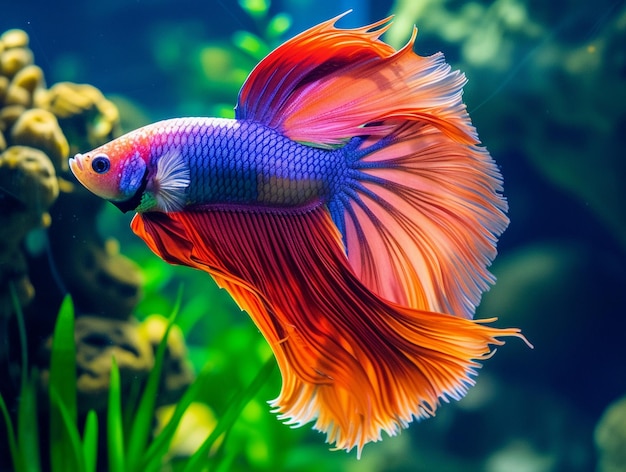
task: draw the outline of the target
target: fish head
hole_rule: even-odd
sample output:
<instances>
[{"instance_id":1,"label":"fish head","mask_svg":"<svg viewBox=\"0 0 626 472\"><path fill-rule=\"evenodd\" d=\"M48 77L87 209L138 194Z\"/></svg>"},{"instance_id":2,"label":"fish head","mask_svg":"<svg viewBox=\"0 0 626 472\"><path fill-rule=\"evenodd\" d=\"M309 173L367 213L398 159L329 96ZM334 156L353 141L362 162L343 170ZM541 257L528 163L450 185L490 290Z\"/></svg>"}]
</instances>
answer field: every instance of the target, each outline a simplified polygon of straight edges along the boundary
<instances>
[{"instance_id":1,"label":"fish head","mask_svg":"<svg viewBox=\"0 0 626 472\"><path fill-rule=\"evenodd\" d=\"M129 136L124 136L83 154L77 154L69 160L70 169L79 182L95 195L112 202L125 211L134 209L139 205L148 180L148 174L149 150L138 141Z\"/></svg>"}]
</instances>

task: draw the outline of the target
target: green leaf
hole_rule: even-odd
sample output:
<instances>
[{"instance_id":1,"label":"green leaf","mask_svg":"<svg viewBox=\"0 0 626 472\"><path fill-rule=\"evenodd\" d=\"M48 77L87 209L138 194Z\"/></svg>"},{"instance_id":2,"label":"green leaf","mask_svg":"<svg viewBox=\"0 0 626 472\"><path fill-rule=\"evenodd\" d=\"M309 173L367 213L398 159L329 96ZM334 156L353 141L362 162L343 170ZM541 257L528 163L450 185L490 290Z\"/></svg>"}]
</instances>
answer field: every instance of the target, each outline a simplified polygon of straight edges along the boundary
<instances>
[{"instance_id":1,"label":"green leaf","mask_svg":"<svg viewBox=\"0 0 626 472\"><path fill-rule=\"evenodd\" d=\"M164 359L167 346L167 340L175 319L180 308L182 296L182 287L179 291L175 306L168 320L168 325L159 345L155 357L155 364L148 377L147 383L137 409L136 414L130 432L127 457L129 470L137 470L140 463L145 452L153 422L156 402Z\"/></svg>"},{"instance_id":2,"label":"green leaf","mask_svg":"<svg viewBox=\"0 0 626 472\"><path fill-rule=\"evenodd\" d=\"M39 451L39 433L37 419L37 400L34 374L29 381L27 339L23 313L21 307L14 284L9 284L12 302L16 316L20 341L21 357L21 375L20 398L18 409L17 426L17 439L15 436L8 411L3 401L3 409L6 413L5 420L7 427L12 458L16 470L31 470L36 471L41 470Z\"/></svg>"},{"instance_id":3,"label":"green leaf","mask_svg":"<svg viewBox=\"0 0 626 472\"><path fill-rule=\"evenodd\" d=\"M84 472L84 465L81 442L75 419L72 418L69 410L63 402L57 391L52 388L50 395L51 404L57 408L64 426L66 441L67 441L66 450L69 450L72 455L63 457L65 464L65 468L59 469L64 471L71 470L76 470L80 472ZM71 456L73 462L68 462Z\"/></svg>"},{"instance_id":4,"label":"green leaf","mask_svg":"<svg viewBox=\"0 0 626 472\"><path fill-rule=\"evenodd\" d=\"M133 423L142 391L143 386L143 382L132 382L130 386L129 391L124 393L124 406L122 410L123 418L123 429L126 433L130 431Z\"/></svg>"},{"instance_id":5,"label":"green leaf","mask_svg":"<svg viewBox=\"0 0 626 472\"><path fill-rule=\"evenodd\" d=\"M240 5L248 14L254 18L261 18L265 17L269 9L270 5L270 0L239 0Z\"/></svg>"},{"instance_id":6,"label":"green leaf","mask_svg":"<svg viewBox=\"0 0 626 472\"><path fill-rule=\"evenodd\" d=\"M13 426L10 415L3 397L0 392L0 409L5 423L9 445L10 452L14 470L23 470L22 459L19 452L15 436L15 432Z\"/></svg>"},{"instance_id":7,"label":"green leaf","mask_svg":"<svg viewBox=\"0 0 626 472\"><path fill-rule=\"evenodd\" d=\"M85 467L85 472L96 472L97 468L98 446L98 417L94 410L90 410L87 415L83 437L83 455Z\"/></svg>"},{"instance_id":8,"label":"green leaf","mask_svg":"<svg viewBox=\"0 0 626 472\"><path fill-rule=\"evenodd\" d=\"M221 459L214 472L227 472L233 470L233 465L237 457L237 450L229 451L221 456Z\"/></svg>"},{"instance_id":9,"label":"green leaf","mask_svg":"<svg viewBox=\"0 0 626 472\"><path fill-rule=\"evenodd\" d=\"M68 422L75 426L77 417L76 392L76 354L74 334L74 310L71 297L67 295L61 305L53 334L50 366L49 385L49 392L55 392L57 399L50 395L50 443L51 467L54 472L60 471L77 470L80 464L68 462L68 458L73 456L72 440L70 436L71 432L66 426ZM69 421L64 421L62 409L66 411Z\"/></svg>"},{"instance_id":10,"label":"green leaf","mask_svg":"<svg viewBox=\"0 0 626 472\"><path fill-rule=\"evenodd\" d=\"M119 472L125 471L124 448L124 436L122 426L121 391L120 384L120 376L118 367L114 357L112 357L111 366L108 404L107 419L107 446L108 452L109 470Z\"/></svg>"},{"instance_id":11,"label":"green leaf","mask_svg":"<svg viewBox=\"0 0 626 472\"><path fill-rule=\"evenodd\" d=\"M206 462L211 447L221 434L230 430L244 408L253 397L257 394L260 389L270 377L275 367L276 363L274 357L270 357L247 388L237 394L231 402L223 415L218 422L215 428L199 449L195 452L186 465L184 472L190 472L199 470L201 464ZM208 467L212 470L216 467Z\"/></svg>"},{"instance_id":12,"label":"green leaf","mask_svg":"<svg viewBox=\"0 0 626 472\"><path fill-rule=\"evenodd\" d=\"M210 380L208 369L200 373L194 382L185 392L183 396L177 404L172 416L167 424L149 447L144 458L144 463L147 467L148 463L159 457L164 457L167 453L171 441L175 433L179 423L184 413L191 403L196 400L200 391L204 390Z\"/></svg>"},{"instance_id":13,"label":"green leaf","mask_svg":"<svg viewBox=\"0 0 626 472\"><path fill-rule=\"evenodd\" d=\"M22 459L22 463L25 470L34 471L41 470L40 462L39 441L39 433L37 409L37 397L36 376L33 374L28 382L22 385L18 410L18 446Z\"/></svg>"},{"instance_id":14,"label":"green leaf","mask_svg":"<svg viewBox=\"0 0 626 472\"><path fill-rule=\"evenodd\" d=\"M279 37L285 33L290 28L292 24L292 20L290 15L286 13L279 13L272 18L267 26L266 33L268 37L274 39Z\"/></svg>"}]
</instances>

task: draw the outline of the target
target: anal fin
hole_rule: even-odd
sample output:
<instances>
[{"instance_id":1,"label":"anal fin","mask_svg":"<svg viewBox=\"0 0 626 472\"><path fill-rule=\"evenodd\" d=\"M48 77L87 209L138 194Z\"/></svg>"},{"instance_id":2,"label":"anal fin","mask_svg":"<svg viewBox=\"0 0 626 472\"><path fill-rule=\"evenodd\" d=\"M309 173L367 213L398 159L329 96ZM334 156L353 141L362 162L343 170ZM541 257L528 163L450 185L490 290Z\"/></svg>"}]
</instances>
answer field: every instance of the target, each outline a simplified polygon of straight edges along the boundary
<instances>
[{"instance_id":1,"label":"anal fin","mask_svg":"<svg viewBox=\"0 0 626 472\"><path fill-rule=\"evenodd\" d=\"M324 205L299 213L258 213L242 210L184 212L168 214L146 214L134 220L133 229L163 259L205 269L246 309L269 343L276 357L283 379L281 393L271 403L286 423L299 426L311 422L338 448L349 450L356 447L359 453L366 442L381 440L381 430L393 435L415 418L432 415L441 399L462 397L472 382L476 361L491 355L489 344L502 345L501 336L522 336L517 329L498 329L485 325L485 320L476 322L449 315L408 308L382 299L367 288L353 272L343 250L338 232Z\"/></svg>"}]
</instances>

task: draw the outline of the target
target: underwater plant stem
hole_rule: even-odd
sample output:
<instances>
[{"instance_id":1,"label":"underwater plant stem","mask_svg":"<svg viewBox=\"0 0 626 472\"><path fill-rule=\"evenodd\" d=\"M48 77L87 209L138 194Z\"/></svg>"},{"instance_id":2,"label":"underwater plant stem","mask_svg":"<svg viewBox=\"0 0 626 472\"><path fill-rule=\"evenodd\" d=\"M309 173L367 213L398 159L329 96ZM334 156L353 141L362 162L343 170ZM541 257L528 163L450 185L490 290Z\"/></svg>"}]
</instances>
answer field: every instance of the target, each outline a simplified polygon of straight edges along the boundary
<instances>
[{"instance_id":1,"label":"underwater plant stem","mask_svg":"<svg viewBox=\"0 0 626 472\"><path fill-rule=\"evenodd\" d=\"M137 470L141 470L140 466L146 450L150 433L152 428L156 401L167 344L168 337L177 315L180 309L182 297L182 284L178 292L176 303L168 320L168 324L165 332L158 346L155 358L154 366L149 375L145 389L141 397L130 432L127 453L127 461L128 469L132 471Z\"/></svg>"},{"instance_id":2,"label":"underwater plant stem","mask_svg":"<svg viewBox=\"0 0 626 472\"><path fill-rule=\"evenodd\" d=\"M15 438L13 428L10 422L10 417L6 417L12 459L16 470L28 470L37 471L41 470L39 451L39 434L37 420L37 406L35 380L35 374L29 379L29 366L26 331L23 313L14 284L10 281L9 286L18 326L22 366L21 367L20 397L17 420L17 439Z\"/></svg>"},{"instance_id":3,"label":"underwater plant stem","mask_svg":"<svg viewBox=\"0 0 626 472\"><path fill-rule=\"evenodd\" d=\"M120 376L115 357L112 357L111 363L110 382L107 417L107 438L108 460L109 470L122 472L126 470L124 458L124 435L122 425L121 398L120 385Z\"/></svg>"},{"instance_id":4,"label":"underwater plant stem","mask_svg":"<svg viewBox=\"0 0 626 472\"><path fill-rule=\"evenodd\" d=\"M248 387L236 395L230 403L227 409L218 422L215 428L200 447L189 460L184 468L184 472L192 472L200 469L203 462L208 458L209 452L213 444L223 433L231 428L249 401L254 397L270 377L276 366L276 360L271 356L264 364Z\"/></svg>"},{"instance_id":5,"label":"underwater plant stem","mask_svg":"<svg viewBox=\"0 0 626 472\"><path fill-rule=\"evenodd\" d=\"M15 470L23 470L22 459L19 453L15 436L15 432L13 426L10 415L3 397L0 393L0 411L2 414L5 424L7 432L7 438L9 445L12 463Z\"/></svg>"},{"instance_id":6,"label":"underwater plant stem","mask_svg":"<svg viewBox=\"0 0 626 472\"><path fill-rule=\"evenodd\" d=\"M181 399L177 404L175 410L167 424L154 440L153 440L144 456L143 460L144 466L141 470L151 470L149 464L153 463L156 458L165 456L170 443L175 433L179 423L183 415L191 403L195 401L198 397L199 392L207 385L210 380L208 368L204 368L191 386L186 391ZM160 468L160 461L158 465Z\"/></svg>"},{"instance_id":7,"label":"underwater plant stem","mask_svg":"<svg viewBox=\"0 0 626 472\"><path fill-rule=\"evenodd\" d=\"M69 456L63 456L62 468L57 470L65 472L71 470L75 470L78 472L85 472L84 456L82 452L82 447L80 437L76 425L76 421L72 417L70 411L64 403L56 390L50 389L50 400L56 405L64 425L67 436L67 440L63 439L66 451L71 448L74 468L68 467L71 464Z\"/></svg>"},{"instance_id":8,"label":"underwater plant stem","mask_svg":"<svg viewBox=\"0 0 626 472\"><path fill-rule=\"evenodd\" d=\"M97 468L98 444L98 417L94 410L90 410L87 415L84 431L83 440L83 452L84 468L85 472L96 472Z\"/></svg>"},{"instance_id":9,"label":"underwater plant stem","mask_svg":"<svg viewBox=\"0 0 626 472\"><path fill-rule=\"evenodd\" d=\"M71 298L68 294L64 299L60 307L55 326L52 341L49 382L50 412L50 458L52 471L68 471L68 459L74 456L76 452L73 435L78 436L77 426L76 350L74 332L74 306ZM82 460L74 466L79 469Z\"/></svg>"}]
</instances>

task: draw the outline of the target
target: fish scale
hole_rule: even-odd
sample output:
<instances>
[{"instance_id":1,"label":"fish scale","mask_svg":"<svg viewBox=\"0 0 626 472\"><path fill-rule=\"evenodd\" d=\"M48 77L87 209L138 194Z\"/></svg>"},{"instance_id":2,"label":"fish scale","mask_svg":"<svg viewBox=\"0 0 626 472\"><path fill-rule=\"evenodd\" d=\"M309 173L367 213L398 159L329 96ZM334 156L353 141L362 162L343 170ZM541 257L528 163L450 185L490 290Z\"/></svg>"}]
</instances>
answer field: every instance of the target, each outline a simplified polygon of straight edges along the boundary
<instances>
[{"instance_id":1,"label":"fish scale","mask_svg":"<svg viewBox=\"0 0 626 472\"><path fill-rule=\"evenodd\" d=\"M326 150L291 141L270 128L256 122L209 118L179 118L155 124L150 134L152 143L151 161L157 164L161 156L173 151L179 153L182 160L187 163L190 173L190 183L186 191L187 205L234 204L249 204L285 206L302 206L316 200L327 201L337 188L346 168L346 157L342 150Z\"/></svg>"}]
</instances>

